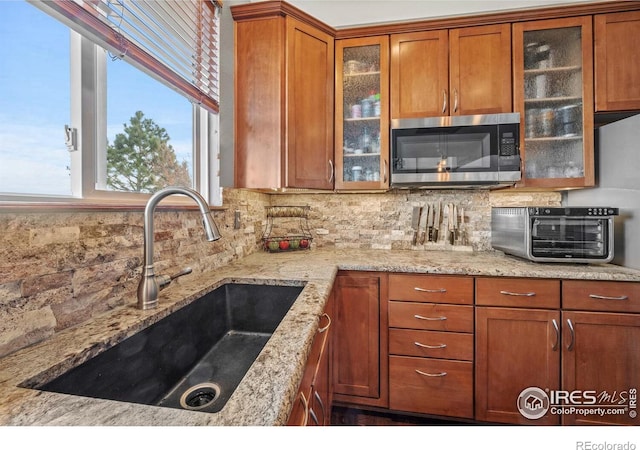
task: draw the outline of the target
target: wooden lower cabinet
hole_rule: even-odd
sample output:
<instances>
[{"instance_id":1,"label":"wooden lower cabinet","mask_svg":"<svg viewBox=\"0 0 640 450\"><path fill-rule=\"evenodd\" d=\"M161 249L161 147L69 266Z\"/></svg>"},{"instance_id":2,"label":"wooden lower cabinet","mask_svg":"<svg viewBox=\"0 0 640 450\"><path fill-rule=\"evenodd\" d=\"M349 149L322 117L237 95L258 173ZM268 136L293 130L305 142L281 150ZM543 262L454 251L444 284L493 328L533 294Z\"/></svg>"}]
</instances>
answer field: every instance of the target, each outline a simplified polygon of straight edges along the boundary
<instances>
[{"instance_id":1,"label":"wooden lower cabinet","mask_svg":"<svg viewBox=\"0 0 640 450\"><path fill-rule=\"evenodd\" d=\"M369 272L341 272L337 275L334 287L335 304L334 302L335 319L333 361L333 385L334 399L338 402L360 405L388 407L387 322L386 302L387 290L387 275Z\"/></svg>"},{"instance_id":2,"label":"wooden lower cabinet","mask_svg":"<svg viewBox=\"0 0 640 450\"><path fill-rule=\"evenodd\" d=\"M573 425L601 424L606 425L618 424L633 425L640 425L640 420L637 416L640 406L629 404L634 395L637 401L640 384L640 314L595 313L591 312L562 312L564 334L562 355L562 388L566 391L591 391L596 393L597 404L605 408L614 408L623 414L616 414L610 410L601 414L562 414L562 424ZM592 408L587 403L584 408Z\"/></svg>"},{"instance_id":3,"label":"wooden lower cabinet","mask_svg":"<svg viewBox=\"0 0 640 450\"><path fill-rule=\"evenodd\" d=\"M640 283L625 282L493 277L442 276L340 272L335 283L335 347L332 361L335 399L338 403L393 411L475 420L479 422L536 425L640 425L637 415L640 384ZM604 414L578 413L577 408L593 408L593 395L599 407L609 408ZM536 398L544 401L539 407Z\"/></svg>"},{"instance_id":4,"label":"wooden lower cabinet","mask_svg":"<svg viewBox=\"0 0 640 450\"><path fill-rule=\"evenodd\" d=\"M561 423L570 425L603 424L639 425L637 397L640 386L640 283L627 282L568 280L562 282L562 333L563 337L562 354L562 390L567 391L595 391L598 404L606 407L610 405L628 407L620 414L606 413L602 415L563 414Z\"/></svg>"},{"instance_id":5,"label":"wooden lower cabinet","mask_svg":"<svg viewBox=\"0 0 640 450\"><path fill-rule=\"evenodd\" d=\"M297 426L323 426L330 425L332 396L331 389L331 363L333 298L332 296L328 302L324 312L319 318L318 330L314 339L299 389L288 421L288 425Z\"/></svg>"},{"instance_id":6,"label":"wooden lower cabinet","mask_svg":"<svg viewBox=\"0 0 640 450\"><path fill-rule=\"evenodd\" d=\"M473 418L473 362L469 361L443 360L439 359L397 356L391 355L389 359L389 407L393 410L447 416L461 418Z\"/></svg>"},{"instance_id":7,"label":"wooden lower cabinet","mask_svg":"<svg viewBox=\"0 0 640 450\"><path fill-rule=\"evenodd\" d=\"M519 412L517 405L520 394L527 388L532 387L554 390L560 389L560 334L559 330L560 316L559 311L492 307L476 307L476 392L475 419L482 421L504 423L550 425L559 424L559 416L550 414L538 419L528 419Z\"/></svg>"},{"instance_id":8,"label":"wooden lower cabinet","mask_svg":"<svg viewBox=\"0 0 640 450\"><path fill-rule=\"evenodd\" d=\"M389 280L389 406L391 410L461 418L473 418L473 284L473 278L463 277L393 274Z\"/></svg>"}]
</instances>

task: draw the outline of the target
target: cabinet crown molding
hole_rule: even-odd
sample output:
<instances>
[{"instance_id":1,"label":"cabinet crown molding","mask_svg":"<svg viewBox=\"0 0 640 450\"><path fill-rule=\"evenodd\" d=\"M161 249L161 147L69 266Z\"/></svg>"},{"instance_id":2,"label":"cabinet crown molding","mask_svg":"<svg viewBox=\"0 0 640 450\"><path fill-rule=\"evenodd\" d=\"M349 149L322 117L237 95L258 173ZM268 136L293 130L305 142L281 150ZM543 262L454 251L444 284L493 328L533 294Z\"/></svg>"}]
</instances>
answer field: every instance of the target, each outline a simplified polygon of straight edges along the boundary
<instances>
[{"instance_id":1,"label":"cabinet crown molding","mask_svg":"<svg viewBox=\"0 0 640 450\"><path fill-rule=\"evenodd\" d=\"M326 33L335 38L336 30L332 27L290 4L284 1L278 0L270 0L231 6L230 10L234 21L243 21L263 19L277 17L291 17L316 28Z\"/></svg>"}]
</instances>

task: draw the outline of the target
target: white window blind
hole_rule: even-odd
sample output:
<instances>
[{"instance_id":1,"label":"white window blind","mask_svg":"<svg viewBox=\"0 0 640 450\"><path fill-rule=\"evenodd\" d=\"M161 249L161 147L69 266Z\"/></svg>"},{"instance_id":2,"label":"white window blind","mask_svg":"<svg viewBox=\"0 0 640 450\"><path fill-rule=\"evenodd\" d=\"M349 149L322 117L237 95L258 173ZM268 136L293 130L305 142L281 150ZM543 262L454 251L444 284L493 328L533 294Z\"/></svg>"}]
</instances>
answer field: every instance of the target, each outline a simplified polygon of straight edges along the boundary
<instances>
[{"instance_id":1,"label":"white window blind","mask_svg":"<svg viewBox=\"0 0 640 450\"><path fill-rule=\"evenodd\" d=\"M219 112L219 18L221 2L216 0L50 0L42 3L65 18L67 23L77 31L112 52L114 58L127 59L165 81L195 102L214 112Z\"/></svg>"}]
</instances>

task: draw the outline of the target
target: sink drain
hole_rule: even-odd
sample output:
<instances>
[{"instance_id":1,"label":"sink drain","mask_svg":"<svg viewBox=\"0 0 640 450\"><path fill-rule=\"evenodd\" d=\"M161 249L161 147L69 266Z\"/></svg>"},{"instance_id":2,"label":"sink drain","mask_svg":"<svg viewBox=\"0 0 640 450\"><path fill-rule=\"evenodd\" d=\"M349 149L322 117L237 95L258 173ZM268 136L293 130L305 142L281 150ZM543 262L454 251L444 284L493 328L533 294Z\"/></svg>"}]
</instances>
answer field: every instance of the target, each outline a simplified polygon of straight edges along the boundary
<instances>
[{"instance_id":1,"label":"sink drain","mask_svg":"<svg viewBox=\"0 0 640 450\"><path fill-rule=\"evenodd\" d=\"M185 409L190 410L201 410L211 405L216 400L220 393L220 387L214 383L202 383L192 387L183 393L180 399L180 406Z\"/></svg>"}]
</instances>

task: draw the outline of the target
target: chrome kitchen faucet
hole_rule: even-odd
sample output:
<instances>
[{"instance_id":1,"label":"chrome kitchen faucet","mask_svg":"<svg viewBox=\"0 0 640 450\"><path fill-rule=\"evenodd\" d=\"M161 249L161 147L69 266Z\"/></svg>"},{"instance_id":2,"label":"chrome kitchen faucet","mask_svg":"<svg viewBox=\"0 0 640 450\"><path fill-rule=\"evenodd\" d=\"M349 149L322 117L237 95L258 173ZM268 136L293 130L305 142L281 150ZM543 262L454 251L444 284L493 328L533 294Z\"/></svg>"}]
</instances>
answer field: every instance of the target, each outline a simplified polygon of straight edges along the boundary
<instances>
[{"instance_id":1,"label":"chrome kitchen faucet","mask_svg":"<svg viewBox=\"0 0 640 450\"><path fill-rule=\"evenodd\" d=\"M169 284L174 278L190 273L191 269L187 268L172 276L155 276L153 262L153 244L154 240L153 221L153 214L156 206L164 198L171 195L185 195L192 198L198 205L202 214L203 224L208 242L218 240L221 236L207 203L199 193L189 188L177 187L168 187L158 191L149 198L144 211L144 255L143 270L137 293L138 300L137 305L139 309L151 309L157 307L159 289Z\"/></svg>"}]
</instances>

